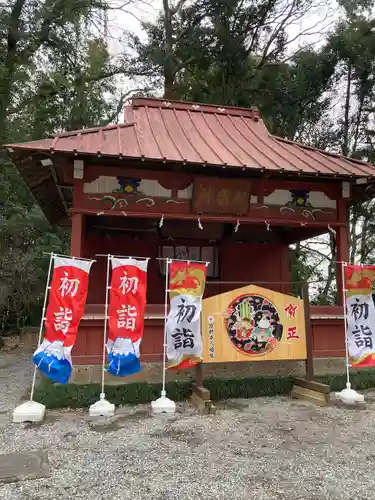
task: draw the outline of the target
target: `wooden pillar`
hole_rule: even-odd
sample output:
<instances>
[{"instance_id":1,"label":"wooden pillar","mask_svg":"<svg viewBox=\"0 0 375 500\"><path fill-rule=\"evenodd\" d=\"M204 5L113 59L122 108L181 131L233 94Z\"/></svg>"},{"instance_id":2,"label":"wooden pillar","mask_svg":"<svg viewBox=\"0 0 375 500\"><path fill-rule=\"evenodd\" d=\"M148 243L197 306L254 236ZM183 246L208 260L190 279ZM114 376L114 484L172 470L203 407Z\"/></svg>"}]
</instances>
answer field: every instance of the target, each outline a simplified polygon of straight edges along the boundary
<instances>
[{"instance_id":1,"label":"wooden pillar","mask_svg":"<svg viewBox=\"0 0 375 500\"><path fill-rule=\"evenodd\" d=\"M84 217L82 213L73 213L72 216L71 248L71 255L77 257L84 257L83 243L84 237ZM76 160L74 163L74 179L73 183L74 187L73 196L73 208L77 209L81 208L82 204L83 184L83 168L82 171L82 177L76 178Z\"/></svg>"},{"instance_id":2,"label":"wooden pillar","mask_svg":"<svg viewBox=\"0 0 375 500\"><path fill-rule=\"evenodd\" d=\"M198 363L196 366L196 386L199 387L203 387L204 382L203 375L203 365L202 363Z\"/></svg>"},{"instance_id":3,"label":"wooden pillar","mask_svg":"<svg viewBox=\"0 0 375 500\"><path fill-rule=\"evenodd\" d=\"M72 213L72 222L71 245L71 255L77 257L83 257L83 247L84 225L84 221L82 213Z\"/></svg>"},{"instance_id":4,"label":"wooden pillar","mask_svg":"<svg viewBox=\"0 0 375 500\"><path fill-rule=\"evenodd\" d=\"M314 380L313 351L313 342L311 322L310 308L309 295L309 287L308 283L303 283L301 293L304 304L305 325L306 339L306 349L307 353L306 364L306 380Z\"/></svg>"}]
</instances>

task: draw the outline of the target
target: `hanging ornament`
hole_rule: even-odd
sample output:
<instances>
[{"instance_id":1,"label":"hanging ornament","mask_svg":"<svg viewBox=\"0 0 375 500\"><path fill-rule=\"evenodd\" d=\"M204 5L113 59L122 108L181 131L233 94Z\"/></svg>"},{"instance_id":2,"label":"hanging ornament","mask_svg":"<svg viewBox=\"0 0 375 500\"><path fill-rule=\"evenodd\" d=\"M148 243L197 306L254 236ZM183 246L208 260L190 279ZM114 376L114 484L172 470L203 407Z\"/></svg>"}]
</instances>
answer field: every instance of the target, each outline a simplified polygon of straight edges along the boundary
<instances>
[{"instance_id":1,"label":"hanging ornament","mask_svg":"<svg viewBox=\"0 0 375 500\"><path fill-rule=\"evenodd\" d=\"M198 226L200 230L203 230L203 225L202 225L200 217L198 217Z\"/></svg>"},{"instance_id":2,"label":"hanging ornament","mask_svg":"<svg viewBox=\"0 0 375 500\"><path fill-rule=\"evenodd\" d=\"M240 226L239 218L239 214L237 217L237 222L234 228L234 232L237 233Z\"/></svg>"},{"instance_id":3,"label":"hanging ornament","mask_svg":"<svg viewBox=\"0 0 375 500\"><path fill-rule=\"evenodd\" d=\"M159 223L159 228L163 227L164 221L164 215L162 215L160 220Z\"/></svg>"},{"instance_id":4,"label":"hanging ornament","mask_svg":"<svg viewBox=\"0 0 375 500\"><path fill-rule=\"evenodd\" d=\"M266 225L266 229L267 231L271 231L270 224L266 221L264 221Z\"/></svg>"}]
</instances>

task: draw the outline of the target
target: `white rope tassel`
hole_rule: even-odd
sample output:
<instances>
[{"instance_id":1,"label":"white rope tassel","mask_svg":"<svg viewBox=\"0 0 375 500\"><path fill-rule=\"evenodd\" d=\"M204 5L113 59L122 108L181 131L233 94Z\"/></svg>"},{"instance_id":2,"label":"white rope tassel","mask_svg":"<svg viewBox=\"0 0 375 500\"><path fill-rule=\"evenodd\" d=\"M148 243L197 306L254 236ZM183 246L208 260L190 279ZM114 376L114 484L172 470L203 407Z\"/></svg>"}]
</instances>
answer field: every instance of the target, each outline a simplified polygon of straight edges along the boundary
<instances>
[{"instance_id":1,"label":"white rope tassel","mask_svg":"<svg viewBox=\"0 0 375 500\"><path fill-rule=\"evenodd\" d=\"M159 223L159 228L163 227L164 221L164 215L162 215L160 220Z\"/></svg>"},{"instance_id":2,"label":"white rope tassel","mask_svg":"<svg viewBox=\"0 0 375 500\"><path fill-rule=\"evenodd\" d=\"M237 222L234 229L234 232L237 233L240 226L239 215L237 218Z\"/></svg>"},{"instance_id":3,"label":"white rope tassel","mask_svg":"<svg viewBox=\"0 0 375 500\"><path fill-rule=\"evenodd\" d=\"M266 226L266 230L269 231L271 231L270 225L266 220L265 222Z\"/></svg>"},{"instance_id":4,"label":"white rope tassel","mask_svg":"<svg viewBox=\"0 0 375 500\"><path fill-rule=\"evenodd\" d=\"M200 217L198 217L198 226L200 230L203 230L203 225L202 225Z\"/></svg>"}]
</instances>

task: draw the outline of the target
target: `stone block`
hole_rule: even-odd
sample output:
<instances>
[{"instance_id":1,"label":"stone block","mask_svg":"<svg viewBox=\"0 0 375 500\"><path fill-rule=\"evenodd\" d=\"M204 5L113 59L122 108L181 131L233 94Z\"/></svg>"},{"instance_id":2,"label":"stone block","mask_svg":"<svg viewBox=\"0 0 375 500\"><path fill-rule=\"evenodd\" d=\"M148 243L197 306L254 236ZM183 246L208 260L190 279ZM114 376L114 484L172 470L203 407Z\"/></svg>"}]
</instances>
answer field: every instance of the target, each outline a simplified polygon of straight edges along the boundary
<instances>
[{"instance_id":1,"label":"stone block","mask_svg":"<svg viewBox=\"0 0 375 500\"><path fill-rule=\"evenodd\" d=\"M108 385L120 385L134 383L143 382L147 381L146 368L143 366L141 371L132 375L131 375L124 377L120 377L107 373L105 373L105 384Z\"/></svg>"},{"instance_id":2,"label":"stone block","mask_svg":"<svg viewBox=\"0 0 375 500\"><path fill-rule=\"evenodd\" d=\"M305 377L305 361L254 361L252 362L224 363L219 363L205 364L203 367L204 378L214 377L222 379L236 379L252 377L282 376ZM142 371L132 376L124 377L116 377L109 374L105 374L105 384L119 385L136 382L160 383L162 379L162 363L142 363ZM101 365L74 365L71 382L82 384L89 383L101 383ZM335 374L345 373L345 358L316 358L314 361L314 375ZM181 371L173 370L167 370L166 377L166 381L195 381L195 367Z\"/></svg>"},{"instance_id":3,"label":"stone block","mask_svg":"<svg viewBox=\"0 0 375 500\"><path fill-rule=\"evenodd\" d=\"M345 358L337 357L339 358L314 358L314 374L317 375L343 374L346 371Z\"/></svg>"},{"instance_id":4,"label":"stone block","mask_svg":"<svg viewBox=\"0 0 375 500\"><path fill-rule=\"evenodd\" d=\"M89 383L90 379L90 365L73 365L72 375L70 379L71 384L72 383L81 384L85 384Z\"/></svg>"},{"instance_id":5,"label":"stone block","mask_svg":"<svg viewBox=\"0 0 375 500\"><path fill-rule=\"evenodd\" d=\"M48 463L48 456L46 451L36 451L34 452L30 452L12 453L0 455L0 483L6 483L34 479L50 477L50 471Z\"/></svg>"},{"instance_id":6,"label":"stone block","mask_svg":"<svg viewBox=\"0 0 375 500\"><path fill-rule=\"evenodd\" d=\"M89 383L101 383L102 375L102 365L90 365L89 368Z\"/></svg>"}]
</instances>

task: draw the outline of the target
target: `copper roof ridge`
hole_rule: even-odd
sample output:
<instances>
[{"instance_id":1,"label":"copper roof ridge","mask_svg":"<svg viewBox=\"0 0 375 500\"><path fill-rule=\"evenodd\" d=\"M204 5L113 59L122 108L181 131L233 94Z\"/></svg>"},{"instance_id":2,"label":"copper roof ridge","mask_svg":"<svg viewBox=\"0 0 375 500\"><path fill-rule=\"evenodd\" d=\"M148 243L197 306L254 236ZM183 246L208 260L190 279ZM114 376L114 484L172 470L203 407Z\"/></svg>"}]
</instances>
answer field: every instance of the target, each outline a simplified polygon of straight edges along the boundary
<instances>
[{"instance_id":1,"label":"copper roof ridge","mask_svg":"<svg viewBox=\"0 0 375 500\"><path fill-rule=\"evenodd\" d=\"M131 127L135 126L135 122L128 122L130 123L125 123L113 124L97 127L95 127L84 129L64 132L60 134L56 134L52 136L48 137L55 139L72 136L76 136L86 134L102 131L110 130L114 129Z\"/></svg>"},{"instance_id":2,"label":"copper roof ridge","mask_svg":"<svg viewBox=\"0 0 375 500\"><path fill-rule=\"evenodd\" d=\"M357 163L362 165L369 166L373 167L374 165L370 162L363 161L355 158L349 157L325 150L304 144L297 141L293 141L282 137L270 134L270 136L278 141L288 143L292 145L298 146L302 148L317 152L327 156L330 156L353 163Z\"/></svg>"},{"instance_id":3,"label":"copper roof ridge","mask_svg":"<svg viewBox=\"0 0 375 500\"><path fill-rule=\"evenodd\" d=\"M255 106L248 108L245 107L229 106L217 104L212 104L190 101L159 98L136 97L131 100L133 108L148 106L149 107L160 107L168 109L190 109L190 111L197 111L202 113L207 112L217 113L219 109L231 114L241 114L243 111L243 115L251 118L257 121L261 119L259 109Z\"/></svg>"}]
</instances>

